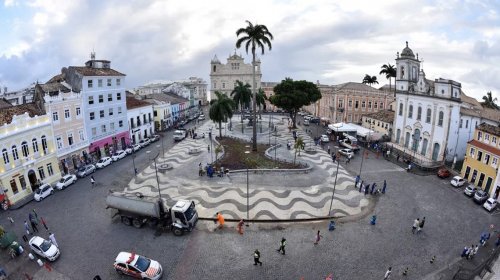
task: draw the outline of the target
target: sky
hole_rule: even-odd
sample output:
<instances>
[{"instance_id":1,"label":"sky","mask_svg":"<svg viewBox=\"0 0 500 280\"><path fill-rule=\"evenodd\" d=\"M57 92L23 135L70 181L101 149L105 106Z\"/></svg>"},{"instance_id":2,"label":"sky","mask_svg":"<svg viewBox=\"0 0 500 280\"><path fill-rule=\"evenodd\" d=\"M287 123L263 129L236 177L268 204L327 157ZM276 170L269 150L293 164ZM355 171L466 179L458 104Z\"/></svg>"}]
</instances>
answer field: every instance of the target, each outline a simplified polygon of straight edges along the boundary
<instances>
[{"instance_id":1,"label":"sky","mask_svg":"<svg viewBox=\"0 0 500 280\"><path fill-rule=\"evenodd\" d=\"M380 87L389 81L379 73L383 64L395 64L396 53L402 51L406 41L423 62L423 68L428 79L446 78L460 82L465 93L480 100L488 90L500 100L500 0L386 0L382 1L360 0L256 0L249 1L229 0L193 0L189 1L167 0L0 0L0 68L0 86L12 91L21 89L37 81L42 83L59 73L63 67L84 65L94 50L97 59L111 60L111 68L126 74L126 88L134 88L155 80L176 80L191 77L201 77L209 83L210 61L216 54L223 64L231 53L235 52L236 30L246 26L246 20L265 25L273 35L272 48L261 55L263 82L279 82L287 77L332 85L348 82L361 82L365 74L378 77ZM243 48L236 50L249 63L252 57Z\"/></svg>"}]
</instances>

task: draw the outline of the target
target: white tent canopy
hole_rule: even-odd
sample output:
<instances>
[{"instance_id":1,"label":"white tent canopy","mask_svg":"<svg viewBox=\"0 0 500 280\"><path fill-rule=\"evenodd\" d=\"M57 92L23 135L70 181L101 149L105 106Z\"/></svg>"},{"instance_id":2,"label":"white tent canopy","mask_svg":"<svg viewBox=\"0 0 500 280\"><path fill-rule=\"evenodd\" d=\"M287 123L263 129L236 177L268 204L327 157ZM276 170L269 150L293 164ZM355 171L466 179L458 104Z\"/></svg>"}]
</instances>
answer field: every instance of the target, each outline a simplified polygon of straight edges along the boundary
<instances>
[{"instance_id":1,"label":"white tent canopy","mask_svg":"<svg viewBox=\"0 0 500 280\"><path fill-rule=\"evenodd\" d=\"M344 132L350 134L355 134L360 137L367 138L371 140L379 140L382 136L382 134L373 130L363 127L362 126L350 123L346 123L340 122L342 123L337 123L328 125L328 128L336 132Z\"/></svg>"}]
</instances>

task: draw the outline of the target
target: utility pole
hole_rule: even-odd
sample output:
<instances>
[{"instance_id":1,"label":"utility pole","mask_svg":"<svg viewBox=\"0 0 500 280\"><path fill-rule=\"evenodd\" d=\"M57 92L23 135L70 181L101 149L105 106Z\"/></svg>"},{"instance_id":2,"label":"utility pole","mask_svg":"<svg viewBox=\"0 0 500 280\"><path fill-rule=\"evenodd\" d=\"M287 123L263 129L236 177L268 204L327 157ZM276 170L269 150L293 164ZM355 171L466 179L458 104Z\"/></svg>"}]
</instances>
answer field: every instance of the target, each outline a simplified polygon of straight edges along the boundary
<instances>
[{"instance_id":1,"label":"utility pole","mask_svg":"<svg viewBox=\"0 0 500 280\"><path fill-rule=\"evenodd\" d=\"M339 165L340 161L338 159L337 161L337 168L335 177L334 186L332 194L331 202L329 210L328 215L331 215L331 211L334 197L334 195L336 187L337 178L339 169Z\"/></svg>"}]
</instances>

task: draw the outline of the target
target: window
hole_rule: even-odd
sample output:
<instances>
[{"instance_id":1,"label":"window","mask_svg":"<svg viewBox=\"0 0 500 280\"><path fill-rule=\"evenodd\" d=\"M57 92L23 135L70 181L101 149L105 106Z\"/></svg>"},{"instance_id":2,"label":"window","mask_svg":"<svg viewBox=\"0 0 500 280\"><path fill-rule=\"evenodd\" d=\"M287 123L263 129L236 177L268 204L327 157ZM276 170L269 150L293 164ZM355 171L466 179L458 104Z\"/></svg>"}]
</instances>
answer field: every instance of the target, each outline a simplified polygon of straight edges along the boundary
<instances>
[{"instance_id":1,"label":"window","mask_svg":"<svg viewBox=\"0 0 500 280\"><path fill-rule=\"evenodd\" d=\"M103 103L103 95L99 95L99 103Z\"/></svg>"},{"instance_id":2,"label":"window","mask_svg":"<svg viewBox=\"0 0 500 280\"><path fill-rule=\"evenodd\" d=\"M377 107L378 103L376 102L374 102L374 109L377 109L378 105Z\"/></svg>"},{"instance_id":3,"label":"window","mask_svg":"<svg viewBox=\"0 0 500 280\"><path fill-rule=\"evenodd\" d=\"M214 82L214 86L212 87L216 88L216 82Z\"/></svg>"},{"instance_id":4,"label":"window","mask_svg":"<svg viewBox=\"0 0 500 280\"><path fill-rule=\"evenodd\" d=\"M485 141L489 141L490 135L486 133L485 134Z\"/></svg>"},{"instance_id":5,"label":"window","mask_svg":"<svg viewBox=\"0 0 500 280\"><path fill-rule=\"evenodd\" d=\"M117 100L121 100L121 93L117 93Z\"/></svg>"},{"instance_id":6,"label":"window","mask_svg":"<svg viewBox=\"0 0 500 280\"><path fill-rule=\"evenodd\" d=\"M223 81L222 86L222 88L225 89L225 83Z\"/></svg>"},{"instance_id":7,"label":"window","mask_svg":"<svg viewBox=\"0 0 500 280\"><path fill-rule=\"evenodd\" d=\"M380 106L379 107L380 109L384 109L384 103L382 102L380 102Z\"/></svg>"},{"instance_id":8,"label":"window","mask_svg":"<svg viewBox=\"0 0 500 280\"><path fill-rule=\"evenodd\" d=\"M79 139L82 141L86 140L85 139L83 130L79 130Z\"/></svg>"},{"instance_id":9,"label":"window","mask_svg":"<svg viewBox=\"0 0 500 280\"><path fill-rule=\"evenodd\" d=\"M121 80L120 79L116 79L116 85L119 86L121 85Z\"/></svg>"},{"instance_id":10,"label":"window","mask_svg":"<svg viewBox=\"0 0 500 280\"><path fill-rule=\"evenodd\" d=\"M101 125L101 132L104 133L106 132L106 125Z\"/></svg>"},{"instance_id":11,"label":"window","mask_svg":"<svg viewBox=\"0 0 500 280\"><path fill-rule=\"evenodd\" d=\"M11 181L10 179L10 185L12 190L14 194L17 194L18 192L18 190L16 182L13 178Z\"/></svg>"},{"instance_id":12,"label":"window","mask_svg":"<svg viewBox=\"0 0 500 280\"><path fill-rule=\"evenodd\" d=\"M409 105L408 116L408 118L412 118L413 112L413 105Z\"/></svg>"},{"instance_id":13,"label":"window","mask_svg":"<svg viewBox=\"0 0 500 280\"><path fill-rule=\"evenodd\" d=\"M154 112L154 117L157 117L158 114L156 110Z\"/></svg>"},{"instance_id":14,"label":"window","mask_svg":"<svg viewBox=\"0 0 500 280\"><path fill-rule=\"evenodd\" d=\"M104 110L100 110L100 118L104 118L105 117Z\"/></svg>"},{"instance_id":15,"label":"window","mask_svg":"<svg viewBox=\"0 0 500 280\"><path fill-rule=\"evenodd\" d=\"M39 176L41 180L44 180L45 178L45 174L44 169L43 167L39 167L38 170Z\"/></svg>"},{"instance_id":16,"label":"window","mask_svg":"<svg viewBox=\"0 0 500 280\"><path fill-rule=\"evenodd\" d=\"M48 175L51 176L55 175L54 174L53 167L52 169L52 164L50 163L48 163L47 166Z\"/></svg>"},{"instance_id":17,"label":"window","mask_svg":"<svg viewBox=\"0 0 500 280\"><path fill-rule=\"evenodd\" d=\"M444 113L445 112L441 111L439 112L438 125L439 126L443 126L443 123Z\"/></svg>"},{"instance_id":18,"label":"window","mask_svg":"<svg viewBox=\"0 0 500 280\"><path fill-rule=\"evenodd\" d=\"M484 164L485 162L485 164L489 164L490 159L490 155L489 154L485 154Z\"/></svg>"},{"instance_id":19,"label":"window","mask_svg":"<svg viewBox=\"0 0 500 280\"><path fill-rule=\"evenodd\" d=\"M41 138L42 142L42 147L45 153L47 152L48 146L47 142L46 137L44 134Z\"/></svg>"},{"instance_id":20,"label":"window","mask_svg":"<svg viewBox=\"0 0 500 280\"><path fill-rule=\"evenodd\" d=\"M110 125L110 131L114 131L115 127L114 129L114 122L111 122Z\"/></svg>"},{"instance_id":21,"label":"window","mask_svg":"<svg viewBox=\"0 0 500 280\"><path fill-rule=\"evenodd\" d=\"M368 108L371 109L372 109L372 103L370 100L368 103Z\"/></svg>"},{"instance_id":22,"label":"window","mask_svg":"<svg viewBox=\"0 0 500 280\"><path fill-rule=\"evenodd\" d=\"M98 79L98 87L102 87L103 85L103 80L102 79Z\"/></svg>"},{"instance_id":23,"label":"window","mask_svg":"<svg viewBox=\"0 0 500 280\"><path fill-rule=\"evenodd\" d=\"M121 119L119 122L119 127L123 127L123 122Z\"/></svg>"},{"instance_id":24,"label":"window","mask_svg":"<svg viewBox=\"0 0 500 280\"><path fill-rule=\"evenodd\" d=\"M69 119L70 117L70 113L69 109L65 109L64 113L65 115L65 119Z\"/></svg>"},{"instance_id":25,"label":"window","mask_svg":"<svg viewBox=\"0 0 500 280\"><path fill-rule=\"evenodd\" d=\"M107 85L108 87L112 86L112 80L111 79L107 79Z\"/></svg>"},{"instance_id":26,"label":"window","mask_svg":"<svg viewBox=\"0 0 500 280\"><path fill-rule=\"evenodd\" d=\"M118 114L121 114L122 112L122 111L121 107L118 107Z\"/></svg>"},{"instance_id":27,"label":"window","mask_svg":"<svg viewBox=\"0 0 500 280\"><path fill-rule=\"evenodd\" d=\"M338 102L338 106L339 108L343 108L343 99L339 99Z\"/></svg>"},{"instance_id":28,"label":"window","mask_svg":"<svg viewBox=\"0 0 500 280\"><path fill-rule=\"evenodd\" d=\"M53 117L53 121L56 122L59 120L58 117L58 112L54 112L52 113Z\"/></svg>"},{"instance_id":29,"label":"window","mask_svg":"<svg viewBox=\"0 0 500 280\"><path fill-rule=\"evenodd\" d=\"M431 121L431 112L432 112L430 108L427 109L426 118L426 123L430 123Z\"/></svg>"},{"instance_id":30,"label":"window","mask_svg":"<svg viewBox=\"0 0 500 280\"><path fill-rule=\"evenodd\" d=\"M459 126L459 128L462 128L463 124L463 119L460 119Z\"/></svg>"},{"instance_id":31,"label":"window","mask_svg":"<svg viewBox=\"0 0 500 280\"><path fill-rule=\"evenodd\" d=\"M399 105L399 115L402 116L403 114L403 105L401 102Z\"/></svg>"},{"instance_id":32,"label":"window","mask_svg":"<svg viewBox=\"0 0 500 280\"><path fill-rule=\"evenodd\" d=\"M113 108L109 108L109 116L112 116L113 114Z\"/></svg>"},{"instance_id":33,"label":"window","mask_svg":"<svg viewBox=\"0 0 500 280\"><path fill-rule=\"evenodd\" d=\"M359 105L359 101L357 99L355 102L355 109L358 109Z\"/></svg>"},{"instance_id":34,"label":"window","mask_svg":"<svg viewBox=\"0 0 500 280\"><path fill-rule=\"evenodd\" d=\"M24 158L28 157L29 153L28 143L25 141L23 142L22 143L22 151L23 157L26 157Z\"/></svg>"},{"instance_id":35,"label":"window","mask_svg":"<svg viewBox=\"0 0 500 280\"><path fill-rule=\"evenodd\" d=\"M495 144L497 143L497 138L498 137L494 136L492 138L492 143Z\"/></svg>"},{"instance_id":36,"label":"window","mask_svg":"<svg viewBox=\"0 0 500 280\"><path fill-rule=\"evenodd\" d=\"M37 153L39 149L38 148L37 139L35 138L33 138L32 141L33 152L36 153Z\"/></svg>"},{"instance_id":37,"label":"window","mask_svg":"<svg viewBox=\"0 0 500 280\"><path fill-rule=\"evenodd\" d=\"M422 113L422 108L419 106L417 110L417 120L419 120L420 122Z\"/></svg>"},{"instance_id":38,"label":"window","mask_svg":"<svg viewBox=\"0 0 500 280\"><path fill-rule=\"evenodd\" d=\"M97 134L96 129L94 126L91 130L92 132L92 136L95 136Z\"/></svg>"},{"instance_id":39,"label":"window","mask_svg":"<svg viewBox=\"0 0 500 280\"><path fill-rule=\"evenodd\" d=\"M110 102L113 100L111 92L109 95L108 93L108 101L110 101Z\"/></svg>"},{"instance_id":40,"label":"window","mask_svg":"<svg viewBox=\"0 0 500 280\"><path fill-rule=\"evenodd\" d=\"M26 182L25 179L23 175L20 175L19 177L19 181L22 189L25 190L27 185L26 186Z\"/></svg>"},{"instance_id":41,"label":"window","mask_svg":"<svg viewBox=\"0 0 500 280\"><path fill-rule=\"evenodd\" d=\"M88 88L92 88L93 86L93 80L89 80L87 81L88 85L87 84Z\"/></svg>"},{"instance_id":42,"label":"window","mask_svg":"<svg viewBox=\"0 0 500 280\"><path fill-rule=\"evenodd\" d=\"M498 163L498 158L496 157L494 157L492 161L493 168L494 167L496 167Z\"/></svg>"},{"instance_id":43,"label":"window","mask_svg":"<svg viewBox=\"0 0 500 280\"><path fill-rule=\"evenodd\" d=\"M363 110L364 110L366 106L366 102L364 101L362 101L361 106Z\"/></svg>"},{"instance_id":44,"label":"window","mask_svg":"<svg viewBox=\"0 0 500 280\"><path fill-rule=\"evenodd\" d=\"M471 157L475 157L475 149L474 148L470 148L470 155Z\"/></svg>"},{"instance_id":45,"label":"window","mask_svg":"<svg viewBox=\"0 0 500 280\"><path fill-rule=\"evenodd\" d=\"M74 144L73 134L72 133L68 133L68 145L70 145L70 146Z\"/></svg>"},{"instance_id":46,"label":"window","mask_svg":"<svg viewBox=\"0 0 500 280\"><path fill-rule=\"evenodd\" d=\"M480 131L478 131L478 140L482 140L482 132Z\"/></svg>"},{"instance_id":47,"label":"window","mask_svg":"<svg viewBox=\"0 0 500 280\"><path fill-rule=\"evenodd\" d=\"M94 120L95 118L95 113L94 112L90 112L90 120Z\"/></svg>"},{"instance_id":48,"label":"window","mask_svg":"<svg viewBox=\"0 0 500 280\"><path fill-rule=\"evenodd\" d=\"M88 104L90 105L94 104L94 101L93 96L89 96L88 99Z\"/></svg>"},{"instance_id":49,"label":"window","mask_svg":"<svg viewBox=\"0 0 500 280\"><path fill-rule=\"evenodd\" d=\"M63 141L61 136L58 136L56 137L57 149L62 149L63 147Z\"/></svg>"},{"instance_id":50,"label":"window","mask_svg":"<svg viewBox=\"0 0 500 280\"><path fill-rule=\"evenodd\" d=\"M468 128L469 120L466 120L466 123L465 128Z\"/></svg>"},{"instance_id":51,"label":"window","mask_svg":"<svg viewBox=\"0 0 500 280\"><path fill-rule=\"evenodd\" d=\"M2 153L4 164L8 164L10 161L7 149L4 148L2 151Z\"/></svg>"},{"instance_id":52,"label":"window","mask_svg":"<svg viewBox=\"0 0 500 280\"><path fill-rule=\"evenodd\" d=\"M352 100L348 100L348 107L351 108L352 108Z\"/></svg>"},{"instance_id":53,"label":"window","mask_svg":"<svg viewBox=\"0 0 500 280\"><path fill-rule=\"evenodd\" d=\"M482 151L479 151L478 149L477 156L477 160L480 161L482 160L482 155L483 155Z\"/></svg>"},{"instance_id":54,"label":"window","mask_svg":"<svg viewBox=\"0 0 500 280\"><path fill-rule=\"evenodd\" d=\"M81 108L80 107L76 107L76 115L79 116L81 115Z\"/></svg>"}]
</instances>

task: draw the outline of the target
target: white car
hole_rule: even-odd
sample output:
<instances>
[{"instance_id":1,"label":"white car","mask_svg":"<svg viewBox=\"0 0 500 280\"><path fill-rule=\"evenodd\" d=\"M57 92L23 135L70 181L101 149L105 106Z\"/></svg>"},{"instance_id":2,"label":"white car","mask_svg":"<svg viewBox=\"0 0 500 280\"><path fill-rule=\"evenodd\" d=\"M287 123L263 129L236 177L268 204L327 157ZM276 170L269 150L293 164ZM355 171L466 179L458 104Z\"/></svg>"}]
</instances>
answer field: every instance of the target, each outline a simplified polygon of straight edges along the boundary
<instances>
[{"instance_id":1,"label":"white car","mask_svg":"<svg viewBox=\"0 0 500 280\"><path fill-rule=\"evenodd\" d=\"M204 114L201 114L198 118L198 120L205 120L205 118Z\"/></svg>"},{"instance_id":2,"label":"white car","mask_svg":"<svg viewBox=\"0 0 500 280\"><path fill-rule=\"evenodd\" d=\"M310 121L308 120L304 120L303 123L304 126L309 126L310 125Z\"/></svg>"},{"instance_id":3,"label":"white car","mask_svg":"<svg viewBox=\"0 0 500 280\"><path fill-rule=\"evenodd\" d=\"M326 135L321 135L321 142L325 143L329 142L329 137Z\"/></svg>"},{"instance_id":4,"label":"white car","mask_svg":"<svg viewBox=\"0 0 500 280\"><path fill-rule=\"evenodd\" d=\"M54 261L59 257L60 253L59 249L50 241L46 240L41 237L37 236L33 236L29 241L29 245L32 251L38 255L50 261Z\"/></svg>"},{"instance_id":5,"label":"white car","mask_svg":"<svg viewBox=\"0 0 500 280\"><path fill-rule=\"evenodd\" d=\"M135 278L151 280L156 280L161 278L163 271L162 267L157 261L149 259L143 256L133 253L124 252L120 252L116 258L113 265L115 269L118 274L124 274L129 275Z\"/></svg>"},{"instance_id":6,"label":"white car","mask_svg":"<svg viewBox=\"0 0 500 280\"><path fill-rule=\"evenodd\" d=\"M340 148L339 153L349 158L352 158L354 153L353 152L351 149L341 149Z\"/></svg>"},{"instance_id":7,"label":"white car","mask_svg":"<svg viewBox=\"0 0 500 280\"><path fill-rule=\"evenodd\" d=\"M455 187L460 187L464 185L465 181L462 177L458 176L454 176L450 182L451 185Z\"/></svg>"},{"instance_id":8,"label":"white car","mask_svg":"<svg viewBox=\"0 0 500 280\"><path fill-rule=\"evenodd\" d=\"M111 157L113 161L118 161L120 159L124 158L127 154L126 152L122 150L120 150L116 151Z\"/></svg>"},{"instance_id":9,"label":"white car","mask_svg":"<svg viewBox=\"0 0 500 280\"><path fill-rule=\"evenodd\" d=\"M145 147L151 143L150 139L149 138L145 138L145 139L139 141L139 144L142 146L140 147Z\"/></svg>"},{"instance_id":10,"label":"white car","mask_svg":"<svg viewBox=\"0 0 500 280\"><path fill-rule=\"evenodd\" d=\"M54 189L48 184L47 185L46 183L42 185L35 191L34 198L36 201L40 201L47 197L48 196L54 193Z\"/></svg>"},{"instance_id":11,"label":"white car","mask_svg":"<svg viewBox=\"0 0 500 280\"><path fill-rule=\"evenodd\" d=\"M96 163L96 167L99 168L103 168L111 164L112 163L112 159L109 157L103 157Z\"/></svg>"},{"instance_id":12,"label":"white car","mask_svg":"<svg viewBox=\"0 0 500 280\"><path fill-rule=\"evenodd\" d=\"M143 147L139 144L134 144L132 147L133 151L135 152L141 149Z\"/></svg>"},{"instance_id":13,"label":"white car","mask_svg":"<svg viewBox=\"0 0 500 280\"><path fill-rule=\"evenodd\" d=\"M76 182L77 178L75 175L71 174L68 174L64 176L56 183L55 187L59 190L61 190Z\"/></svg>"},{"instance_id":14,"label":"white car","mask_svg":"<svg viewBox=\"0 0 500 280\"><path fill-rule=\"evenodd\" d=\"M494 210L497 206L497 200L496 200L493 198L488 198L484 204L483 205L484 208L490 212Z\"/></svg>"},{"instance_id":15,"label":"white car","mask_svg":"<svg viewBox=\"0 0 500 280\"><path fill-rule=\"evenodd\" d=\"M133 147L134 146L130 146L126 147L124 151L128 154L132 154L134 152Z\"/></svg>"}]
</instances>

